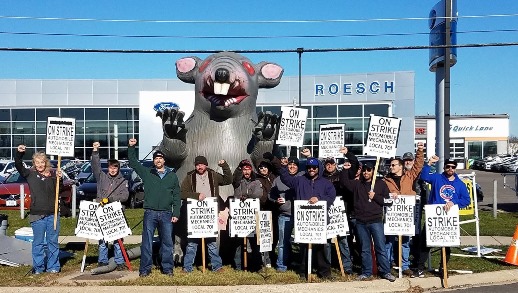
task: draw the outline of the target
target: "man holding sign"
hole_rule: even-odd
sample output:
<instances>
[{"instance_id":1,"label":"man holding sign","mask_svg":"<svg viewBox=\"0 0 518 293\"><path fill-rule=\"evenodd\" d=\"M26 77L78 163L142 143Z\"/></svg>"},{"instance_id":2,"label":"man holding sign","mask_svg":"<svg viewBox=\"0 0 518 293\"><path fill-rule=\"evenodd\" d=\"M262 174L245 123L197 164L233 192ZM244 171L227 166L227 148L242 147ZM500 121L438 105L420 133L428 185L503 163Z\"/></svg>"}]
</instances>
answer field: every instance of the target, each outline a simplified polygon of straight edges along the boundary
<instances>
[{"instance_id":1,"label":"man holding sign","mask_svg":"<svg viewBox=\"0 0 518 293\"><path fill-rule=\"evenodd\" d=\"M208 167L208 160L203 156L196 156L194 163L195 169L189 172L181 184L181 195L183 199L191 198L195 200L202 201L209 197L219 197L219 186L230 185L233 179L232 173L228 164L225 160L219 160L218 165L223 169L223 175ZM195 258L197 251L199 238L188 238L185 257L184 258L184 266L183 270L187 272L192 272ZM222 260L218 253L218 249L215 236L206 239L209 255L211 262L213 271L219 271L222 267Z\"/></svg>"},{"instance_id":2,"label":"man holding sign","mask_svg":"<svg viewBox=\"0 0 518 293\"><path fill-rule=\"evenodd\" d=\"M384 179L387 185L392 198L396 198L400 195L415 195L414 186L414 181L418 178L424 163L424 146L422 142L419 142L417 146L416 157L415 162L410 170L404 170L405 162L401 159L395 158L391 159L390 166L390 172ZM410 262L409 258L410 252L410 236L403 236L400 249L402 249L402 267L401 269L404 275L410 276L414 273L410 269ZM393 247L396 242L397 235L388 235L386 241L386 245L387 255L390 263L394 260L393 251Z\"/></svg>"},{"instance_id":3,"label":"man holding sign","mask_svg":"<svg viewBox=\"0 0 518 293\"><path fill-rule=\"evenodd\" d=\"M97 182L97 196L96 201L102 204L102 205L117 201L122 202L127 201L129 195L128 186L128 182L120 172L120 164L118 160L108 160L108 174L104 173L101 167L99 152L100 143L94 141L91 162L92 172ZM99 247L98 266L104 266L108 265L108 243L101 239L99 242ZM117 266L117 270L123 270L126 268L122 252L118 241L115 241L113 246L114 248L114 259Z\"/></svg>"},{"instance_id":4,"label":"man holding sign","mask_svg":"<svg viewBox=\"0 0 518 293\"><path fill-rule=\"evenodd\" d=\"M280 160L276 158L270 153L265 153L264 157L272 162L280 173L281 181L290 188L295 189L295 200L307 200L309 204L314 204L320 201L326 201L328 206L332 205L336 197L336 192L332 183L322 176L324 169L321 162L316 158L311 157L307 159L306 166L306 173L302 176L291 176L286 167L282 167ZM331 267L330 260L326 257L325 244L316 244L312 246L316 256L317 273L321 279L331 279ZM301 245L301 251L304 256L301 263L301 272L306 272L306 256L305 258L306 245Z\"/></svg>"},{"instance_id":5,"label":"man holding sign","mask_svg":"<svg viewBox=\"0 0 518 293\"><path fill-rule=\"evenodd\" d=\"M373 243L380 274L381 277L393 283L396 279L391 273L390 267L385 248L385 238L383 224L383 206L392 204L389 200L389 191L385 182L381 180L376 180L372 190L372 181L374 177L374 166L366 162L362 168L362 172L359 180L351 180L349 176L341 176L340 181L341 185L354 194L354 208L356 219L356 227L359 240L361 247L362 272L357 279L361 281L369 279L373 275L372 266L372 262L371 243ZM354 155L345 150L344 154L349 154L350 158Z\"/></svg>"},{"instance_id":6,"label":"man holding sign","mask_svg":"<svg viewBox=\"0 0 518 293\"><path fill-rule=\"evenodd\" d=\"M446 213L455 205L458 205L459 209L468 206L471 200L465 184L458 176L455 171L458 162L449 159L445 160L444 166L444 170L441 174L435 173L430 174L431 165L435 164L440 159L435 155L429 159L429 163L422 168L421 179L431 184L431 191L428 200L428 204L444 204L444 209ZM424 277L425 264L428 259L428 256L430 249L427 245L426 240L426 222L421 233L421 250L417 269L414 273L413 277ZM446 262L448 262L450 254L450 248L446 246ZM442 260L440 267L443 268ZM438 271L442 272L442 268Z\"/></svg>"}]
</instances>

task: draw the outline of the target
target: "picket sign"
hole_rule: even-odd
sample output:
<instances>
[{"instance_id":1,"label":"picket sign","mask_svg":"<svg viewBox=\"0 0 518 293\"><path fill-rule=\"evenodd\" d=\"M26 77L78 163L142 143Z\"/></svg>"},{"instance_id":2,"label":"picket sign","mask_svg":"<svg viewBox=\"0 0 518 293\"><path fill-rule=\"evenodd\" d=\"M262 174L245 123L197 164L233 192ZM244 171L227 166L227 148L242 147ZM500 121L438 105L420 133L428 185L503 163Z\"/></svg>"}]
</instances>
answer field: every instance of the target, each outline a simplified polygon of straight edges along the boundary
<instances>
[{"instance_id":1,"label":"picket sign","mask_svg":"<svg viewBox=\"0 0 518 293\"><path fill-rule=\"evenodd\" d=\"M340 151L344 144L344 135L345 137L344 128L345 124L327 124L325 125L320 125L319 138L319 157L324 158L333 157L331 158L343 157L343 155Z\"/></svg>"},{"instance_id":2,"label":"picket sign","mask_svg":"<svg viewBox=\"0 0 518 293\"><path fill-rule=\"evenodd\" d=\"M61 156L74 157L75 127L75 118L48 117L46 133L46 155L57 155L58 159L56 173L60 171L61 161ZM54 214L54 230L57 230L57 222L59 202L59 186L60 176L56 176L57 181L56 186Z\"/></svg>"},{"instance_id":3,"label":"picket sign","mask_svg":"<svg viewBox=\"0 0 518 293\"><path fill-rule=\"evenodd\" d=\"M280 145L293 146L302 147L304 138L305 128L305 124L307 119L308 109L291 107L281 107L282 114L281 119L279 126L278 136L275 142Z\"/></svg>"},{"instance_id":4,"label":"picket sign","mask_svg":"<svg viewBox=\"0 0 518 293\"><path fill-rule=\"evenodd\" d=\"M273 232L272 215L272 211L256 211L256 224L257 246L258 244L261 252L267 252L272 251L273 247Z\"/></svg>"}]
</instances>

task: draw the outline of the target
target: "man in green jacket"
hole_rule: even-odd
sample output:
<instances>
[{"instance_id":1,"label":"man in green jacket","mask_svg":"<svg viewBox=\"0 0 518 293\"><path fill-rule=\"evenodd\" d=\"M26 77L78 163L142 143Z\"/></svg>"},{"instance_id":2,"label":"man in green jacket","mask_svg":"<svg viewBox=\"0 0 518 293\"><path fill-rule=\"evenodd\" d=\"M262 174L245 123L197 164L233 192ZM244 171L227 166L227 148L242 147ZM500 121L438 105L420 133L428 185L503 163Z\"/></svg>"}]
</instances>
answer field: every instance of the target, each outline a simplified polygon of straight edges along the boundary
<instances>
[{"instance_id":1,"label":"man in green jacket","mask_svg":"<svg viewBox=\"0 0 518 293\"><path fill-rule=\"evenodd\" d=\"M182 182L181 187L181 194L183 199L191 198L197 200L202 201L209 197L219 197L219 186L228 185L232 183L233 179L232 173L228 164L225 160L219 160L218 165L223 169L223 175L208 167L208 160L203 156L197 156L194 161L195 169L189 172ZM200 239L192 238L188 238L183 270L186 272L192 272L198 245ZM222 261L217 250L219 250L216 242L216 238L206 238L205 241L207 245L209 256L212 266L212 271L219 271L222 267Z\"/></svg>"},{"instance_id":2,"label":"man in green jacket","mask_svg":"<svg viewBox=\"0 0 518 293\"><path fill-rule=\"evenodd\" d=\"M161 151L156 151L153 155L153 159L154 167L148 168L142 166L138 160L135 147L137 140L133 138L129 140L128 155L130 165L141 178L144 184L145 195L144 200L144 213L141 252L141 259L139 271L139 276L144 277L150 275L152 264L152 245L155 229L158 229L158 233L161 244L160 250L161 258L161 270L164 275L172 276L174 267L173 258L173 223L177 222L180 215L180 208L181 204L179 180L173 169L166 167L164 155Z\"/></svg>"}]
</instances>

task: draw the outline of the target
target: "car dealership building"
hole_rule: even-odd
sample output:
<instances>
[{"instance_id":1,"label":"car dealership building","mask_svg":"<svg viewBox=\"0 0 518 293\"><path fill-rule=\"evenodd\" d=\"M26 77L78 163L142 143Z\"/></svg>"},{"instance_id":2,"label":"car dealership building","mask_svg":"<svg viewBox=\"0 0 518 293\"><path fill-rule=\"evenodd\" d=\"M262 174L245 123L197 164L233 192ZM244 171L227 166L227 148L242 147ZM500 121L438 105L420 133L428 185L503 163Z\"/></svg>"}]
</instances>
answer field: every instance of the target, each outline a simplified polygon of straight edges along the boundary
<instances>
[{"instance_id":1,"label":"car dealership building","mask_svg":"<svg viewBox=\"0 0 518 293\"><path fill-rule=\"evenodd\" d=\"M173 102L179 105L181 110L192 110L194 98L194 85L184 83L177 79L91 80L48 80L2 79L0 85L0 158L12 158L16 145L25 144L29 152L44 150L46 141L46 127L47 117L68 117L76 119L75 157L81 159L89 159L93 141L101 141L101 157L127 158L127 139L134 137L138 139L141 160L161 141L162 133L160 118L156 117L152 105L157 102ZM355 154L362 154L370 115L391 116L402 118L398 147L398 155L414 148L414 72L390 72L384 73L350 74L318 76L301 76L301 107L309 109L303 146L311 147L313 154L318 155L319 125L345 123L345 143ZM260 89L257 101L257 111L271 111L280 115L281 106L299 106L299 78L295 76L285 76L277 87L270 89Z\"/></svg>"}]
</instances>

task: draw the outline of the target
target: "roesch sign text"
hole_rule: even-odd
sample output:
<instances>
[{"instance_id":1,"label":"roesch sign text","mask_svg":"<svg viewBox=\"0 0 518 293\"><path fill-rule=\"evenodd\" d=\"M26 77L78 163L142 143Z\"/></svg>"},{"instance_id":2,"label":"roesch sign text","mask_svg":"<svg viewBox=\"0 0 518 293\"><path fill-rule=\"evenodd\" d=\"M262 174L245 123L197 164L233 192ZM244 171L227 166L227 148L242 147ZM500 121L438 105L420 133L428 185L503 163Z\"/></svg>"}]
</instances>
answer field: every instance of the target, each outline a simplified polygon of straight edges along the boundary
<instances>
[{"instance_id":1,"label":"roesch sign text","mask_svg":"<svg viewBox=\"0 0 518 293\"><path fill-rule=\"evenodd\" d=\"M371 82L344 83L342 84L337 83L325 84L315 84L315 96L336 95L349 95L358 94L360 95L368 93L373 94L393 94L395 91L395 81L373 81Z\"/></svg>"}]
</instances>

